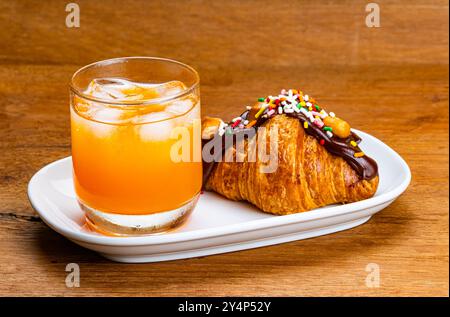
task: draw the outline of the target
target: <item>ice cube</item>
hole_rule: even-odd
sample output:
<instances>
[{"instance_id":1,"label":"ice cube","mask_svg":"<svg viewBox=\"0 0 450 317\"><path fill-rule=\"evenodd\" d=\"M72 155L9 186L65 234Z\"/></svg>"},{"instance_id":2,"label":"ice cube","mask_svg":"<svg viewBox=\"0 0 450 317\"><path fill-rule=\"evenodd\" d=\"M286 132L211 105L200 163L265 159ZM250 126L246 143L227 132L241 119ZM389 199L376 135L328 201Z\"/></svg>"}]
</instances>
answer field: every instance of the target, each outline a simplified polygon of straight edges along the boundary
<instances>
[{"instance_id":1,"label":"ice cube","mask_svg":"<svg viewBox=\"0 0 450 317\"><path fill-rule=\"evenodd\" d=\"M167 103L148 105L136 108L126 104L121 106L121 108L116 108L94 102L90 102L88 114L89 118L95 121L92 124L93 131L100 136L104 136L114 132L117 124L130 123L135 125L134 129L140 136L144 140L155 141L166 140L169 138L176 121L170 119L188 112L193 107L192 97L186 97L185 99L173 101ZM143 83L138 83L119 78L99 78L93 80L88 86L85 93L97 98L103 99L116 102L129 101L141 101L174 95L184 91L186 87L181 81L171 81L157 84Z\"/></svg>"},{"instance_id":2,"label":"ice cube","mask_svg":"<svg viewBox=\"0 0 450 317\"><path fill-rule=\"evenodd\" d=\"M132 101L141 101L153 99L157 98L161 98L173 96L183 92L186 88L182 82L178 81L172 81L168 82L155 84L143 83L131 83L135 86L133 88L126 91L127 97L123 100Z\"/></svg>"},{"instance_id":3,"label":"ice cube","mask_svg":"<svg viewBox=\"0 0 450 317\"><path fill-rule=\"evenodd\" d=\"M193 106L193 102L189 99L185 99L183 100L178 100L172 101L166 106L165 111L176 116L181 115L187 113Z\"/></svg>"},{"instance_id":4,"label":"ice cube","mask_svg":"<svg viewBox=\"0 0 450 317\"><path fill-rule=\"evenodd\" d=\"M193 108L186 114L187 118L191 121L195 119L196 119L200 120L201 116L201 113L200 102L196 102Z\"/></svg>"},{"instance_id":5,"label":"ice cube","mask_svg":"<svg viewBox=\"0 0 450 317\"><path fill-rule=\"evenodd\" d=\"M81 129L93 134L97 137L107 137L111 135L117 128L117 126L110 124L93 121L91 117L84 117L77 113L71 108L72 125L73 123L77 129ZM106 116L106 112L102 112L101 114L97 114L96 120L101 118L105 119L101 116ZM110 116L107 117L110 118Z\"/></svg>"},{"instance_id":6,"label":"ice cube","mask_svg":"<svg viewBox=\"0 0 450 317\"><path fill-rule=\"evenodd\" d=\"M101 137L105 137L110 135L119 128L116 125L122 122L122 112L117 109L107 108L103 108L97 110L90 113L90 118L94 121L90 121L89 124L92 131L95 135Z\"/></svg>"},{"instance_id":7,"label":"ice cube","mask_svg":"<svg viewBox=\"0 0 450 317\"><path fill-rule=\"evenodd\" d=\"M135 127L136 132L140 135L141 139L147 141L161 141L169 139L173 128L174 128L174 122L170 118L173 116L169 113L163 112L153 112L138 117L137 120L132 120L136 123L139 123Z\"/></svg>"},{"instance_id":8,"label":"ice cube","mask_svg":"<svg viewBox=\"0 0 450 317\"><path fill-rule=\"evenodd\" d=\"M181 124L186 123L191 124L193 119L200 119L200 104L197 98L191 95L187 96L182 99L178 99L170 102L166 107L165 111L170 113L174 115L174 116L178 116L177 121Z\"/></svg>"},{"instance_id":9,"label":"ice cube","mask_svg":"<svg viewBox=\"0 0 450 317\"><path fill-rule=\"evenodd\" d=\"M93 121L89 121L87 124L90 128L93 134L98 137L106 137L111 136L114 132L118 130L119 128L118 126L106 123L97 122Z\"/></svg>"},{"instance_id":10,"label":"ice cube","mask_svg":"<svg viewBox=\"0 0 450 317\"><path fill-rule=\"evenodd\" d=\"M187 89L186 88L186 87L182 82L178 81L170 81L165 83L157 84L150 87L155 90L159 96L163 97L172 96L180 93ZM146 87L149 87L148 83Z\"/></svg>"},{"instance_id":11,"label":"ice cube","mask_svg":"<svg viewBox=\"0 0 450 317\"><path fill-rule=\"evenodd\" d=\"M146 83L139 83L119 78L99 78L91 81L84 93L100 99L109 100L118 102L135 101L142 101L157 98L171 96L180 93L186 89L185 85L179 81L171 81L163 83L154 84Z\"/></svg>"},{"instance_id":12,"label":"ice cube","mask_svg":"<svg viewBox=\"0 0 450 317\"><path fill-rule=\"evenodd\" d=\"M92 80L85 92L87 94L92 96L96 98L110 100L112 101L117 100L122 100L127 97L126 90L133 89L134 85L132 82L123 79L117 78L100 78Z\"/></svg>"},{"instance_id":13,"label":"ice cube","mask_svg":"<svg viewBox=\"0 0 450 317\"><path fill-rule=\"evenodd\" d=\"M124 111L120 109L117 109L105 107L106 108L99 109L90 113L90 116L93 120L98 121L104 123L108 123L117 124L122 122L123 118Z\"/></svg>"}]
</instances>

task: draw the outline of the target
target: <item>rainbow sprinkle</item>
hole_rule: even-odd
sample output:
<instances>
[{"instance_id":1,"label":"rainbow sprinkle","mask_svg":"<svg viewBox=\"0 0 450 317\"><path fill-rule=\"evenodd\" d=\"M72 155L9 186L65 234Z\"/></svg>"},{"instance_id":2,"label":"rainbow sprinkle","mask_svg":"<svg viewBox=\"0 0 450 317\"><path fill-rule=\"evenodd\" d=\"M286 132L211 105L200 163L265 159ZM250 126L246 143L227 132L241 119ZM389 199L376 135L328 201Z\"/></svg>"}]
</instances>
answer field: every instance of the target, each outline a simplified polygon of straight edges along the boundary
<instances>
[{"instance_id":1,"label":"rainbow sprinkle","mask_svg":"<svg viewBox=\"0 0 450 317\"><path fill-rule=\"evenodd\" d=\"M266 97L261 97L257 99L258 103L256 107L246 106L247 112L239 117L234 118L229 125L225 123L219 127L219 134L222 135L236 129L247 129L255 126L260 119L268 119L276 115L298 113L303 114L307 120L303 122L303 128L308 129L311 124L325 132L323 138L319 140L320 145L324 145L326 141L335 138L332 126L326 126L324 122L327 117L335 118L336 116L334 112L327 113L322 107L318 105L314 99L300 90L292 89L282 89L280 94L275 96L270 95ZM350 140L350 145L354 147L358 152L354 153L354 157L360 157L364 156L364 152L359 152L358 145L354 140ZM248 114L251 112L256 112L251 119Z\"/></svg>"}]
</instances>

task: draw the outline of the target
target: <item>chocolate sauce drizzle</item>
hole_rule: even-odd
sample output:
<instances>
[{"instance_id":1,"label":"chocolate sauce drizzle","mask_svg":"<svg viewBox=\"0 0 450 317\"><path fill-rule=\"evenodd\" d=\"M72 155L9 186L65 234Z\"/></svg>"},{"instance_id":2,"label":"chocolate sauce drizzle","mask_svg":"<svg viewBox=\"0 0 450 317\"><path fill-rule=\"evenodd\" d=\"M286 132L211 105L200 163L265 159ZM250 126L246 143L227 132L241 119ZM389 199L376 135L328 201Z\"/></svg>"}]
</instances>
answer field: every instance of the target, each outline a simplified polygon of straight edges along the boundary
<instances>
[{"instance_id":1,"label":"chocolate sauce drizzle","mask_svg":"<svg viewBox=\"0 0 450 317\"><path fill-rule=\"evenodd\" d=\"M331 153L343 158L357 173L360 178L367 180L372 179L378 175L378 167L376 162L371 158L366 155L359 157L355 157L354 154L362 151L359 147L352 146L350 142L355 141L358 145L362 140L356 133L352 132L350 136L346 138L340 138L335 135L331 138L320 128L313 124L309 124L308 128L304 129L307 134L313 136L319 141L324 140L323 146ZM215 165L227 150L225 143L225 134L221 136L217 133L211 140L202 140L203 146L210 142L221 142L222 145L220 153L214 153L214 162L207 162L203 161L203 184L204 186L213 170ZM233 137L244 132L248 135L256 134L256 129L272 117L260 116L252 128L236 129L232 130ZM298 119L303 127L304 122L309 122L307 117L302 113L284 113L284 115ZM248 119L250 111L248 109L240 116L244 119Z\"/></svg>"}]
</instances>

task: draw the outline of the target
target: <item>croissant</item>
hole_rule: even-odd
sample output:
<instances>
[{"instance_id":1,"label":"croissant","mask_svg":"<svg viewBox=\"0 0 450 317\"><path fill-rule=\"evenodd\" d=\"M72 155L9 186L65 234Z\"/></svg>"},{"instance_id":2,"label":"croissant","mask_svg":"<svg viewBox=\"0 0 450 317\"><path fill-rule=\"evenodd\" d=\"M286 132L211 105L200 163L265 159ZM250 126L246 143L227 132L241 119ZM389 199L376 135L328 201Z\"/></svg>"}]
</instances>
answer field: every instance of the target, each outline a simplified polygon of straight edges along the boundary
<instances>
[{"instance_id":1,"label":"croissant","mask_svg":"<svg viewBox=\"0 0 450 317\"><path fill-rule=\"evenodd\" d=\"M379 180L376 163L362 152L357 145L361 140L350 129L347 123L322 111L321 123L315 123L319 116L314 117L310 115L311 109L306 103L303 111L298 111L302 106L291 112L289 108L277 109L278 103L273 103L276 107L270 107L270 100L266 105L261 105L261 100L239 118L247 124L240 124L240 130L259 125L269 131L274 128L278 130L277 153L278 166L273 172L263 173L260 168L267 164L258 157L249 160L250 152L237 153L236 145L224 149L220 156L233 158L229 161L221 160L209 166L210 171L206 171L204 189L216 192L232 200L249 202L265 212L282 215L306 211L331 204L355 202L372 197L376 191ZM213 139L223 138L223 128L229 127L233 130L239 130L239 126L234 123L227 125L215 118L205 118L202 123L202 137L205 141ZM257 135L242 140L245 150ZM298 98L291 104L302 101L303 94L298 94ZM259 112L260 116L257 120L254 114ZM343 153L335 150L340 149Z\"/></svg>"}]
</instances>

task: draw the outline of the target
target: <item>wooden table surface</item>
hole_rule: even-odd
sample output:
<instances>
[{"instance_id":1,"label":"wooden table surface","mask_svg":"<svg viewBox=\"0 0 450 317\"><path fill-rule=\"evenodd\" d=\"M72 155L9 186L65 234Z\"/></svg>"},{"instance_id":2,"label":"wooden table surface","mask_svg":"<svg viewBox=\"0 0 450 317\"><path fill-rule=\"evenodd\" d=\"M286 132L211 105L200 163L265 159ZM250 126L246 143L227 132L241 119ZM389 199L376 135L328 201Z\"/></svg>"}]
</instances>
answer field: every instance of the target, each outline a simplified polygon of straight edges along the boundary
<instances>
[{"instance_id":1,"label":"wooden table surface","mask_svg":"<svg viewBox=\"0 0 450 317\"><path fill-rule=\"evenodd\" d=\"M365 6L370 1L283 1L77 1L81 10L80 28L67 28L65 6L68 1L0 1L0 295L129 296L210 296L214 295L313 296L344 295L433 296L449 294L449 175L448 30L449 26L448 1L379 1L381 12L381 28L367 28ZM68 83L72 73L85 64L114 56L167 56L195 66L201 77L202 113L229 118L257 97L275 93L285 87L299 87L351 122L352 126L374 135L395 149L408 163L412 172L412 183L400 198L365 224L347 231L311 239L240 252L162 263L131 265L113 263L70 242L47 227L39 218L27 200L27 183L34 173L48 163L70 155ZM67 288L65 266L71 262L79 263L81 271L81 288ZM367 288L365 267L370 263L379 264L381 283L379 288Z\"/></svg>"}]
</instances>

